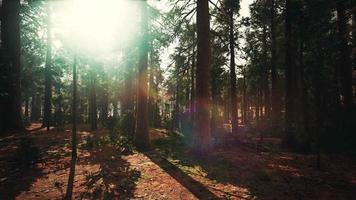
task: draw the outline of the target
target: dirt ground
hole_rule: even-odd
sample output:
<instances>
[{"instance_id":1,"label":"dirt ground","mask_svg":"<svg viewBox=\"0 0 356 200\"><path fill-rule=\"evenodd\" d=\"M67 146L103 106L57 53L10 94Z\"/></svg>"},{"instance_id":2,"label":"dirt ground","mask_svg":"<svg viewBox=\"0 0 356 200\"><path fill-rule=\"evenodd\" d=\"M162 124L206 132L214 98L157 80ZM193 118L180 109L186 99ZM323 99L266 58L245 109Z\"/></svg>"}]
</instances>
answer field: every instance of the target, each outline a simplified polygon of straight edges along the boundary
<instances>
[{"instance_id":1,"label":"dirt ground","mask_svg":"<svg viewBox=\"0 0 356 200\"><path fill-rule=\"evenodd\" d=\"M283 152L274 148L263 149L253 143L244 143L233 141L219 143L209 155L202 157L192 154L186 144L162 129L154 129L150 131L152 142L152 150L144 153L135 152L128 154L119 153L113 146L106 144L97 145L92 147L85 146L88 137L95 135L106 135L109 131L99 130L94 132L80 131L78 137L79 141L78 160L76 170L74 194L75 199L224 199L351 199L356 199L356 158L338 155L322 155L322 170L317 170L315 166L316 162L315 156ZM46 131L40 128L40 124L35 123L28 127L28 132L9 135L0 137L0 199L59 199L63 198L66 187L69 170L70 156L70 131L65 129ZM274 145L275 139L265 139L266 146L269 140Z\"/></svg>"}]
</instances>

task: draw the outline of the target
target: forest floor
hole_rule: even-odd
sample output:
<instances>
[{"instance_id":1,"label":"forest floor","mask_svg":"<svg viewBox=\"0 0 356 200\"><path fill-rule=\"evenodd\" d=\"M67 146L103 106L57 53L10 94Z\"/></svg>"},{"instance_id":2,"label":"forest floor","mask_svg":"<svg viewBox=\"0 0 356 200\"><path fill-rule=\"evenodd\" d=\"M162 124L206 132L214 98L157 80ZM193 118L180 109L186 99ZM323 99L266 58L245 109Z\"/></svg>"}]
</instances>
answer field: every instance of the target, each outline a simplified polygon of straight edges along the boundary
<instances>
[{"instance_id":1,"label":"forest floor","mask_svg":"<svg viewBox=\"0 0 356 200\"><path fill-rule=\"evenodd\" d=\"M111 145L104 143L91 147L87 146L88 137L100 135L104 136L108 134L108 130L99 130L94 132L84 131L79 131L79 146L74 189L75 199L227 199L352 199L356 199L356 158L342 155L322 155L322 170L317 170L315 166L315 156L298 154L282 151L277 148L275 139L265 139L264 148L252 141L239 142L235 140L221 141L211 153L204 157L198 157L191 153L180 136L170 133L163 129L154 129L150 131L153 147L151 151L143 153L136 152L125 155L119 152ZM61 130L54 129L47 132L35 123L28 127L28 132L4 136L0 138L0 199L61 199L65 192L69 170L70 158L70 148L69 144L71 132L65 129Z\"/></svg>"}]
</instances>

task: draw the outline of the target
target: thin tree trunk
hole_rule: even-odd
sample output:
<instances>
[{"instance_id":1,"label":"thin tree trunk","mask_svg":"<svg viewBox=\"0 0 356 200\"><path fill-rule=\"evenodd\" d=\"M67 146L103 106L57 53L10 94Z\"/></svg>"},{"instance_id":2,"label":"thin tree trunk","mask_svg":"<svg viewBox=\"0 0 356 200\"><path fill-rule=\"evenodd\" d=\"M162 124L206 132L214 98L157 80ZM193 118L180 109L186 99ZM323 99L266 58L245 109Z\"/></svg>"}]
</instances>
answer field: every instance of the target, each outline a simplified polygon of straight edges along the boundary
<instances>
[{"instance_id":1,"label":"thin tree trunk","mask_svg":"<svg viewBox=\"0 0 356 200\"><path fill-rule=\"evenodd\" d=\"M263 85L264 89L264 98L265 116L265 121L268 121L270 116L270 96L269 79L269 75L270 71L269 67L267 63L267 27L265 24L263 27L263 65L265 69L264 74L264 81Z\"/></svg>"},{"instance_id":2,"label":"thin tree trunk","mask_svg":"<svg viewBox=\"0 0 356 200\"><path fill-rule=\"evenodd\" d=\"M58 83L57 89L56 87L58 97L56 109L56 123L58 126L62 126L64 121L63 116L63 110L62 106L63 108L62 102L63 104L63 96L61 90L61 83L62 82Z\"/></svg>"},{"instance_id":3,"label":"thin tree trunk","mask_svg":"<svg viewBox=\"0 0 356 200\"><path fill-rule=\"evenodd\" d=\"M236 68L235 61L235 49L234 45L235 41L234 36L234 21L233 14L233 10L232 6L229 10L229 35L230 55L230 86L231 108L232 128L232 134L236 134L238 130L238 120L237 105L236 86L236 71L235 66Z\"/></svg>"},{"instance_id":4,"label":"thin tree trunk","mask_svg":"<svg viewBox=\"0 0 356 200\"><path fill-rule=\"evenodd\" d=\"M197 38L198 43L197 48L197 58L196 81L196 97L197 101L196 106L196 119L194 129L193 142L194 150L198 153L205 153L210 150L211 144L211 139L210 118L210 86L210 43L210 36L209 8L208 1L204 0L197 0Z\"/></svg>"},{"instance_id":5,"label":"thin tree trunk","mask_svg":"<svg viewBox=\"0 0 356 200\"><path fill-rule=\"evenodd\" d=\"M272 121L272 130L276 130L277 126L278 127L280 111L279 98L278 90L277 86L277 82L278 76L277 78L277 73L276 58L277 60L276 53L276 42L275 21L275 14L276 16L275 9L275 0L271 0L271 25L270 29L271 33L271 82L272 86L271 90L272 96L272 111L271 115Z\"/></svg>"},{"instance_id":6,"label":"thin tree trunk","mask_svg":"<svg viewBox=\"0 0 356 200\"><path fill-rule=\"evenodd\" d=\"M25 109L24 116L25 120L24 120L26 125L27 124L29 123L29 98L27 97L25 101Z\"/></svg>"},{"instance_id":7,"label":"thin tree trunk","mask_svg":"<svg viewBox=\"0 0 356 200\"><path fill-rule=\"evenodd\" d=\"M245 73L243 73L243 104L242 115L243 123L246 124L247 122L247 104L246 89L246 80Z\"/></svg>"},{"instance_id":8,"label":"thin tree trunk","mask_svg":"<svg viewBox=\"0 0 356 200\"><path fill-rule=\"evenodd\" d=\"M195 107L195 67L196 69L195 64L196 56L195 47L193 47L192 61L191 72L191 95L190 104L191 122L192 126L194 126Z\"/></svg>"},{"instance_id":9,"label":"thin tree trunk","mask_svg":"<svg viewBox=\"0 0 356 200\"><path fill-rule=\"evenodd\" d=\"M107 123L108 117L108 111L109 101L108 97L109 95L109 91L108 84L106 83L104 83L102 90L103 94L101 106L101 110L100 115L101 113L101 118L100 116L102 126L105 127Z\"/></svg>"},{"instance_id":10,"label":"thin tree trunk","mask_svg":"<svg viewBox=\"0 0 356 200\"><path fill-rule=\"evenodd\" d=\"M147 1L145 0L141 3L142 9L142 25L143 35L142 42L140 48L138 76L138 92L137 97L136 128L134 140L134 144L141 150L145 150L149 149L150 145L149 137L148 124L148 93L147 76L148 54L148 14Z\"/></svg>"},{"instance_id":11,"label":"thin tree trunk","mask_svg":"<svg viewBox=\"0 0 356 200\"><path fill-rule=\"evenodd\" d=\"M52 93L52 83L51 72L52 52L52 40L51 33L52 35L51 20L51 15L50 4L51 3L47 2L47 12L47 49L46 54L45 75L45 90L44 107L44 111L43 126L46 127L47 131L51 130L50 129L51 121L52 116L51 115L52 103L51 105Z\"/></svg>"},{"instance_id":12,"label":"thin tree trunk","mask_svg":"<svg viewBox=\"0 0 356 200\"><path fill-rule=\"evenodd\" d=\"M20 28L20 0L2 0L1 17L1 49L0 56L2 76L0 80L0 93L5 95L0 95L0 131L5 131L14 130L19 131L24 130L24 126L22 122L21 111L21 91L20 78L21 70L20 55L21 51Z\"/></svg>"},{"instance_id":13,"label":"thin tree trunk","mask_svg":"<svg viewBox=\"0 0 356 200\"><path fill-rule=\"evenodd\" d=\"M76 122L77 93L77 57L74 58L73 71L73 89L72 110L72 147L70 168L70 172L69 174L67 187L65 196L64 200L71 200L72 198L73 191L73 187L75 175L75 171L77 156L77 134L76 136L77 129L76 125L77 121Z\"/></svg>"},{"instance_id":14,"label":"thin tree trunk","mask_svg":"<svg viewBox=\"0 0 356 200\"><path fill-rule=\"evenodd\" d=\"M352 39L353 37L352 44L352 51L353 67L353 71L356 71L356 1L353 1L353 8L352 17L353 15L352 22ZM356 78L354 75L353 78L353 89L354 91L353 96L355 102L356 96Z\"/></svg>"},{"instance_id":15,"label":"thin tree trunk","mask_svg":"<svg viewBox=\"0 0 356 200\"><path fill-rule=\"evenodd\" d=\"M352 83L352 70L350 57L350 53L348 45L347 36L348 38L347 25L347 20L345 10L345 5L343 1L339 0L338 2L337 0L337 17L339 40L339 49L340 53L339 68L340 76L341 90L341 94L343 98L343 105L347 111L351 110L353 106Z\"/></svg>"},{"instance_id":16,"label":"thin tree trunk","mask_svg":"<svg viewBox=\"0 0 356 200\"><path fill-rule=\"evenodd\" d=\"M91 131L95 131L97 128L97 110L96 93L96 75L91 70L90 74L91 72L90 80L91 78L90 85L90 97L89 113L90 121Z\"/></svg>"}]
</instances>

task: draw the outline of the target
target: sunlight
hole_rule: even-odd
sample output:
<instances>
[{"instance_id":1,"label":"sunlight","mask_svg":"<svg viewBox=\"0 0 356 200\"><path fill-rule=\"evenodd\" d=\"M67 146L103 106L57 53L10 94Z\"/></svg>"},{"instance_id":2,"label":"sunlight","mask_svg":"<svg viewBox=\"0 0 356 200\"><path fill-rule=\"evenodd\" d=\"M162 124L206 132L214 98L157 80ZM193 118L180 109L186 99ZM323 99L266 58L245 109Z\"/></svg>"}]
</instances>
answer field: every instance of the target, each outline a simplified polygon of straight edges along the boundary
<instances>
[{"instance_id":1,"label":"sunlight","mask_svg":"<svg viewBox=\"0 0 356 200\"><path fill-rule=\"evenodd\" d=\"M106 53L122 49L134 40L138 30L139 24L139 11L137 3L134 1L122 0L72 0L60 2L53 6L55 15L52 19L57 20L54 27L60 36L64 45L81 51L89 52L95 54Z\"/></svg>"}]
</instances>

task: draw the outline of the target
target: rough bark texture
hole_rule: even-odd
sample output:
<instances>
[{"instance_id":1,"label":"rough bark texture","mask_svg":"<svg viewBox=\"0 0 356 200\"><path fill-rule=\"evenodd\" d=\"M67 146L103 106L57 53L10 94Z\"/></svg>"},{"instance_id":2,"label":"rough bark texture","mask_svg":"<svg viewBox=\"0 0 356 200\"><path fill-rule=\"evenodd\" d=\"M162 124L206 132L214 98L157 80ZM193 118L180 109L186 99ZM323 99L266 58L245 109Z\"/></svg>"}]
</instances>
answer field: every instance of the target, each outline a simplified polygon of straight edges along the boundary
<instances>
[{"instance_id":1,"label":"rough bark texture","mask_svg":"<svg viewBox=\"0 0 356 200\"><path fill-rule=\"evenodd\" d=\"M210 86L210 38L209 33L210 29L209 14L209 8L207 0L197 0L197 36L198 40L197 51L197 58L196 81L196 114L194 130L193 142L194 150L198 153L206 153L210 149L211 145L210 113L210 92L209 94Z\"/></svg>"},{"instance_id":2,"label":"rough bark texture","mask_svg":"<svg viewBox=\"0 0 356 200\"><path fill-rule=\"evenodd\" d=\"M141 44L140 49L138 72L138 86L137 103L136 124L136 128L134 140L136 147L142 150L147 150L150 146L149 142L148 121L148 83L147 76L148 54L148 21L147 1L145 0L142 3L142 24L143 36Z\"/></svg>"},{"instance_id":3,"label":"rough bark texture","mask_svg":"<svg viewBox=\"0 0 356 200\"><path fill-rule=\"evenodd\" d=\"M350 52L349 50L347 36L348 38L347 24L347 20L345 10L345 4L344 2L340 0L341 1L337 1L337 18L339 41L339 51L340 55L339 66L340 79L341 89L340 89L342 97L343 97L342 101L344 106L346 110L351 110L353 105L352 84L352 70L350 56Z\"/></svg>"},{"instance_id":4,"label":"rough bark texture","mask_svg":"<svg viewBox=\"0 0 356 200\"><path fill-rule=\"evenodd\" d=\"M20 42L20 0L2 0L1 17L1 42L2 40L0 59L1 70L0 89L0 131L19 130L24 130L24 128L21 117L21 96L20 75L21 71L20 60L20 49L21 51Z\"/></svg>"},{"instance_id":5,"label":"rough bark texture","mask_svg":"<svg viewBox=\"0 0 356 200\"><path fill-rule=\"evenodd\" d=\"M233 14L233 10L232 6L229 10L229 35L230 55L230 86L231 108L232 128L232 133L236 135L238 128L238 121L237 104L236 83L236 71L235 66L236 68L235 61L235 51L234 42L235 44L234 35L234 21Z\"/></svg>"}]
</instances>

